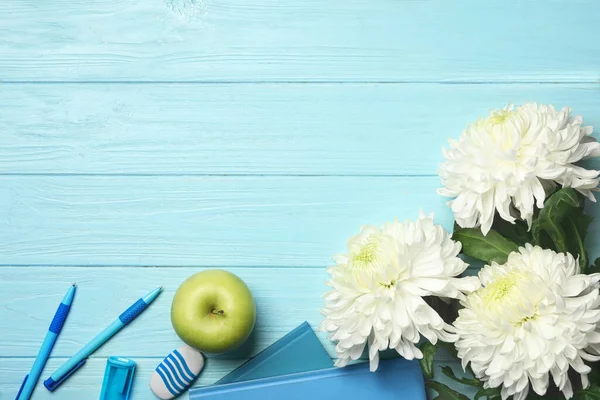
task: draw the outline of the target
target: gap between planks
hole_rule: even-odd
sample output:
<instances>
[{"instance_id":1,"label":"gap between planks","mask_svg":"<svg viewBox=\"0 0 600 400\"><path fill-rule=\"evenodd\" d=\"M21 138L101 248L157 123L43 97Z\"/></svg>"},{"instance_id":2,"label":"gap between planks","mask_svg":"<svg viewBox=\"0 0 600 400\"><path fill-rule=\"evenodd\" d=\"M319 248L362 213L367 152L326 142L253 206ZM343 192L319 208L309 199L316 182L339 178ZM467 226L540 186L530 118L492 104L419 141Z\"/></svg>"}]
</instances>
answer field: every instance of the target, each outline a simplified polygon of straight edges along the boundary
<instances>
[{"instance_id":1,"label":"gap between planks","mask_svg":"<svg viewBox=\"0 0 600 400\"><path fill-rule=\"evenodd\" d=\"M478 80L474 79L456 80L351 80L347 81L341 80L247 80L143 80L136 81L132 80L49 80L45 81L25 80L0 80L0 85L60 85L64 84L103 85L107 84L138 85L232 85L322 85L368 85L372 84L381 85L412 85L416 84L431 85L520 85L524 84L539 85L562 85L585 84L600 85L600 79L552 79L545 81L521 79Z\"/></svg>"}]
</instances>

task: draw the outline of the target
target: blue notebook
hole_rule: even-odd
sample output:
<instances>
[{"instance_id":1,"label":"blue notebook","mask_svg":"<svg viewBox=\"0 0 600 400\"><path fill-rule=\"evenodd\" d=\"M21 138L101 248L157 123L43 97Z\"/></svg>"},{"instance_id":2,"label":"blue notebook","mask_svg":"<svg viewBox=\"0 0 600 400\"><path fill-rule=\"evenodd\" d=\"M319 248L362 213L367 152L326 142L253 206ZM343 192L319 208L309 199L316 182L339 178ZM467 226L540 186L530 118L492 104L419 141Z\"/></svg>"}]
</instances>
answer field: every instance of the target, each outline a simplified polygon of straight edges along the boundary
<instances>
[{"instance_id":1,"label":"blue notebook","mask_svg":"<svg viewBox=\"0 0 600 400\"><path fill-rule=\"evenodd\" d=\"M259 400L270 399L303 400L309 399L318 400L330 400L334 399L355 400L373 399L382 400L425 400L426 396L422 374L418 361L410 361L400 358L381 360L377 372L370 372L368 363L357 364L343 368L336 368L307 372L222 385L207 386L195 390L191 398L195 400L203 399L216 400Z\"/></svg>"},{"instance_id":2,"label":"blue notebook","mask_svg":"<svg viewBox=\"0 0 600 400\"><path fill-rule=\"evenodd\" d=\"M299 326L232 372L221 379L216 384L230 383L281 375L329 368L333 367L333 362L308 323L304 322Z\"/></svg>"},{"instance_id":3,"label":"blue notebook","mask_svg":"<svg viewBox=\"0 0 600 400\"><path fill-rule=\"evenodd\" d=\"M218 381L215 385L244 381L288 374L324 369L333 367L333 362L308 323L304 322L296 328L264 350ZM203 388L194 388L189 391L190 400L196 399L197 393Z\"/></svg>"}]
</instances>

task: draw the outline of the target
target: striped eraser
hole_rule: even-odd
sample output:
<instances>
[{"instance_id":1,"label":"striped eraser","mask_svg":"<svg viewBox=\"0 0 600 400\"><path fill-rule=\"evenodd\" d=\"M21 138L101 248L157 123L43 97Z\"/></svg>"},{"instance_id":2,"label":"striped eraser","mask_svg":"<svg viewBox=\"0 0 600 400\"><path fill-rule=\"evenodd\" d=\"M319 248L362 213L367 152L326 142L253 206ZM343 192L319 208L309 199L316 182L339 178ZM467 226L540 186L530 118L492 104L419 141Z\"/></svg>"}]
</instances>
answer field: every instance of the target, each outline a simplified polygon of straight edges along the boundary
<instances>
[{"instance_id":1,"label":"striped eraser","mask_svg":"<svg viewBox=\"0 0 600 400\"><path fill-rule=\"evenodd\" d=\"M171 352L157 367L151 377L150 383L150 387L153 393L159 398L165 400L175 398L187 390L203 368L204 364L204 359L201 352L189 346L185 345Z\"/></svg>"}]
</instances>

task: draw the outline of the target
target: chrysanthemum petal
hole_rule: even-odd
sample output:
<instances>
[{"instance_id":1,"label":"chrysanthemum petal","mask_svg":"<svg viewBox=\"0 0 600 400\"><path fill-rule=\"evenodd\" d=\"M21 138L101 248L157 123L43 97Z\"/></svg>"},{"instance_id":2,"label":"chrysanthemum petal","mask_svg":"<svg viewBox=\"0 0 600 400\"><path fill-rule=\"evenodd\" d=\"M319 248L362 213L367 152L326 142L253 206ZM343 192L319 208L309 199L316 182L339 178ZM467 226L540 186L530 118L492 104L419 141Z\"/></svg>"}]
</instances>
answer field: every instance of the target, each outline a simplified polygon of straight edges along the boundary
<instances>
[{"instance_id":1,"label":"chrysanthemum petal","mask_svg":"<svg viewBox=\"0 0 600 400\"><path fill-rule=\"evenodd\" d=\"M363 226L360 232L348 240L348 253L336 256L337 265L327 268L330 275L328 284L332 289L323 296L325 303L322 313L325 318L319 328L329 333L329 338L338 342L335 349L338 357L336 365L343 366L361 355L368 341L370 368L374 370L378 367L379 351L393 349L407 359L422 358L424 354L416 347L422 336L435 343L439 340L454 342L458 337L454 328L446 323L432 307L422 299L426 296L434 296L463 299L465 294L477 290L481 285L476 277L458 277L469 266L458 257L461 245L453 241L449 233L433 222L433 215L421 214L417 221L391 222L380 228L372 226Z\"/></svg>"},{"instance_id":2,"label":"chrysanthemum petal","mask_svg":"<svg viewBox=\"0 0 600 400\"><path fill-rule=\"evenodd\" d=\"M516 209L520 218L531 224L534 207L542 208L546 189L550 190L557 185L574 188L594 201L593 194L600 180L600 171L590 170L575 164L583 159L600 156L600 144L592 136L592 127L582 125L584 120L579 116L570 116L571 110L567 107L557 111L553 106L533 103L526 103L518 107L508 107L491 111L487 117L467 126L458 140L449 140L449 148L443 150L445 161L441 166L439 172L444 187L437 192L452 199L449 203L458 224L463 227L480 227L484 234L490 231L496 211L505 221L514 222L515 216L512 210Z\"/></svg>"},{"instance_id":3,"label":"chrysanthemum petal","mask_svg":"<svg viewBox=\"0 0 600 400\"><path fill-rule=\"evenodd\" d=\"M493 263L484 267L479 274L484 287L466 296L462 302L464 306L454 324L459 337L455 345L464 368L469 364L478 378L484 381L485 387L501 387L502 397L526 398L530 385L538 395L543 396L548 389L550 376L567 399L574 394L568 374L570 369L579 374L585 386L588 381L587 376L592 370L584 361L596 361L600 356L600 308L599 277L594 275L581 275L577 261L569 254L558 253L528 244L509 255L508 260L504 265Z\"/></svg>"}]
</instances>

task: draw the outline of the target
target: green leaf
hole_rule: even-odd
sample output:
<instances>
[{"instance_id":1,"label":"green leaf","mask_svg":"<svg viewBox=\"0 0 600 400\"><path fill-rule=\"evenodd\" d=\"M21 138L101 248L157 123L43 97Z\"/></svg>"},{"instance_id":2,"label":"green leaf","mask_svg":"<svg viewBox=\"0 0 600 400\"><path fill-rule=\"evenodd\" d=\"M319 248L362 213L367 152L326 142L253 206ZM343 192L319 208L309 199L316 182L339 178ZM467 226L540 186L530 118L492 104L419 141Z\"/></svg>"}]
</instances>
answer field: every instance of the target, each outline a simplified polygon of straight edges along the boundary
<instances>
[{"instance_id":1,"label":"green leaf","mask_svg":"<svg viewBox=\"0 0 600 400\"><path fill-rule=\"evenodd\" d=\"M582 389L575 392L574 400L600 400L600 363L596 362L589 365L592 369L588 377L591 384L587 389ZM600 262L600 258L595 261L597 266Z\"/></svg>"},{"instance_id":2,"label":"green leaf","mask_svg":"<svg viewBox=\"0 0 600 400\"><path fill-rule=\"evenodd\" d=\"M443 366L445 367L442 367L442 372L451 379L459 383L470 386L477 387L482 387L483 384L484 383L475 378L470 378L464 377L460 378L455 375L451 367L447 366Z\"/></svg>"},{"instance_id":3,"label":"green leaf","mask_svg":"<svg viewBox=\"0 0 600 400\"><path fill-rule=\"evenodd\" d=\"M423 354L423 358L419 360L423 373L426 378L431 379L434 377L434 357L437 351L437 347L429 342L424 342L420 347L420 349Z\"/></svg>"},{"instance_id":4,"label":"green leaf","mask_svg":"<svg viewBox=\"0 0 600 400\"><path fill-rule=\"evenodd\" d=\"M562 225L566 240L567 249L572 255L576 257L578 256L580 265L583 272L588 266L588 257L585 245L585 238L587 234L587 230L593 218L585 214L583 208L578 208L568 215L563 221Z\"/></svg>"},{"instance_id":5,"label":"green leaf","mask_svg":"<svg viewBox=\"0 0 600 400\"><path fill-rule=\"evenodd\" d=\"M534 243L540 245L544 245L543 233L547 234L555 246L555 250L561 252L567 252L566 236L562 226L562 222L569 214L574 212L582 203L578 194L573 188L566 188L557 191L545 200L544 208L540 210L538 217L532 222L532 231Z\"/></svg>"},{"instance_id":6,"label":"green leaf","mask_svg":"<svg viewBox=\"0 0 600 400\"><path fill-rule=\"evenodd\" d=\"M492 228L494 230L504 237L514 242L519 246L523 246L527 243L531 243L533 239L526 222L521 220L518 220L513 224L503 219L498 216L494 217L494 222Z\"/></svg>"},{"instance_id":7,"label":"green leaf","mask_svg":"<svg viewBox=\"0 0 600 400\"><path fill-rule=\"evenodd\" d=\"M458 352L454 344L455 343L450 343L442 341L438 341L436 345L439 348L437 349L442 348L449 352L454 358L458 360Z\"/></svg>"},{"instance_id":8,"label":"green leaf","mask_svg":"<svg viewBox=\"0 0 600 400\"><path fill-rule=\"evenodd\" d=\"M494 400L501 399L501 392L500 388L485 388L480 390L475 394L474 399L474 400L478 400L484 397L488 400Z\"/></svg>"},{"instance_id":9,"label":"green leaf","mask_svg":"<svg viewBox=\"0 0 600 400\"><path fill-rule=\"evenodd\" d=\"M576 393L574 399L577 400L600 400L600 386L594 385L592 385L586 389L581 390Z\"/></svg>"},{"instance_id":10,"label":"green leaf","mask_svg":"<svg viewBox=\"0 0 600 400\"><path fill-rule=\"evenodd\" d=\"M432 400L469 400L469 398L462 394L439 382L433 381L429 381L425 382L426 387L427 387L437 392L437 396L432 398Z\"/></svg>"},{"instance_id":11,"label":"green leaf","mask_svg":"<svg viewBox=\"0 0 600 400\"><path fill-rule=\"evenodd\" d=\"M511 252L518 250L518 245L514 242L507 239L494 230L490 230L485 237L479 228L461 228L453 232L453 239L461 242L462 246L462 251L465 255L479 259L489 263L493 261L497 262L501 264L505 262Z\"/></svg>"}]
</instances>

